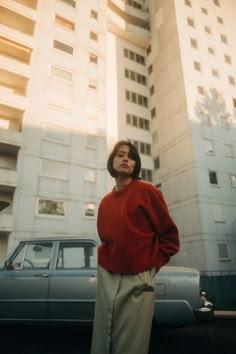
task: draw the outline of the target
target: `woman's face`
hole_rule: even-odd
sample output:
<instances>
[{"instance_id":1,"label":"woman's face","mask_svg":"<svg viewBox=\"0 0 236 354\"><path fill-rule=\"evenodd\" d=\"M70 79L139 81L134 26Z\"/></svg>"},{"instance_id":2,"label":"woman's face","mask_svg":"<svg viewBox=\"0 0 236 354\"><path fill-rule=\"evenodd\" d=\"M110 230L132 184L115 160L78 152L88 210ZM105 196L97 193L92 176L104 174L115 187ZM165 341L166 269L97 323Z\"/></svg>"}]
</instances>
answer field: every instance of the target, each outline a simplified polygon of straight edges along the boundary
<instances>
[{"instance_id":1,"label":"woman's face","mask_svg":"<svg viewBox=\"0 0 236 354\"><path fill-rule=\"evenodd\" d=\"M117 175L131 176L134 170L136 162L129 157L130 148L126 145L121 145L118 150L113 160L113 167L116 172L117 170Z\"/></svg>"}]
</instances>

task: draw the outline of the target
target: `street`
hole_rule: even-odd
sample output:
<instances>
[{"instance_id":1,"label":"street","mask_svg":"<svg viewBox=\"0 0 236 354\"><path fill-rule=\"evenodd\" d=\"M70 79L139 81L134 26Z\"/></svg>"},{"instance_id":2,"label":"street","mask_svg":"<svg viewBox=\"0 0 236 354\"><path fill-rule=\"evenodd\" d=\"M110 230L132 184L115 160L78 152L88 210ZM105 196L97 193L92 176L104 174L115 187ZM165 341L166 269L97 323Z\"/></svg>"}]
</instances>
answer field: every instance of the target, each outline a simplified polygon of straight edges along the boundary
<instances>
[{"instance_id":1,"label":"street","mask_svg":"<svg viewBox=\"0 0 236 354\"><path fill-rule=\"evenodd\" d=\"M91 337L92 331L91 327L65 326L44 325L24 326L6 326L0 325L0 337L1 353L14 354L90 354ZM223 354L236 354L235 346L236 340L236 319L214 319L212 323L197 324L189 327L176 329L164 329L154 327L152 331L149 354Z\"/></svg>"}]
</instances>

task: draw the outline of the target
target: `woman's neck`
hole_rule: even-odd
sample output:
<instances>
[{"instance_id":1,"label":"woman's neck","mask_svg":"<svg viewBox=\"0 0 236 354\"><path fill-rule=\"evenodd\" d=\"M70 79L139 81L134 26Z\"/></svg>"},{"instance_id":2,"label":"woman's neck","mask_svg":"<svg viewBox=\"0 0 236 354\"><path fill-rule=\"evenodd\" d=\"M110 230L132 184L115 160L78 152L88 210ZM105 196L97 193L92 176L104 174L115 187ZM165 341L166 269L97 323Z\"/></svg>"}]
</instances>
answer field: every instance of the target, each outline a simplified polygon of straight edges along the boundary
<instances>
[{"instance_id":1,"label":"woman's neck","mask_svg":"<svg viewBox=\"0 0 236 354\"><path fill-rule=\"evenodd\" d=\"M132 181L132 177L122 177L124 176L115 178L116 184L115 188L116 190L120 190L126 186Z\"/></svg>"}]
</instances>

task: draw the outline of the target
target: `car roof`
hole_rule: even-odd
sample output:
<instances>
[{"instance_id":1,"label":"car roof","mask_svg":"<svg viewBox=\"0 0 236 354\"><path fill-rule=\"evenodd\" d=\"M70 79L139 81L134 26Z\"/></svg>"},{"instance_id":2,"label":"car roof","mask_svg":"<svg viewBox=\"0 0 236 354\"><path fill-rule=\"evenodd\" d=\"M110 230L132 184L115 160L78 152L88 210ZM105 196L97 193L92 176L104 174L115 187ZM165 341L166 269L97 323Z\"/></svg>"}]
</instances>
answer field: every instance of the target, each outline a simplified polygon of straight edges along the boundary
<instances>
[{"instance_id":1,"label":"car roof","mask_svg":"<svg viewBox=\"0 0 236 354\"><path fill-rule=\"evenodd\" d=\"M52 242L63 241L67 242L78 241L86 241L100 243L100 241L98 237L70 237L58 236L56 237L50 237L36 238L32 238L22 239L19 241L20 243L41 242Z\"/></svg>"}]
</instances>

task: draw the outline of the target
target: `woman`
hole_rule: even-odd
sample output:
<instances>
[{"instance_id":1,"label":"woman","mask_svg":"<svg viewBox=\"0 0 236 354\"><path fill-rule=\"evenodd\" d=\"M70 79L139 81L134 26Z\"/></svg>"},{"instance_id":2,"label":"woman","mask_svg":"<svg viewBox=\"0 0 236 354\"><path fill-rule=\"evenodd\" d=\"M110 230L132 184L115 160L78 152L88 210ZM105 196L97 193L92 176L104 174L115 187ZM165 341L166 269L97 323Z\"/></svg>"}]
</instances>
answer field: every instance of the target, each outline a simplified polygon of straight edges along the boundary
<instances>
[{"instance_id":1,"label":"woman","mask_svg":"<svg viewBox=\"0 0 236 354\"><path fill-rule=\"evenodd\" d=\"M169 213L161 192L151 184L140 180L141 161L137 150L134 145L126 141L119 141L114 147L108 159L107 166L110 175L115 178L116 184L112 191L103 198L99 206L97 224L98 233L101 240L101 244L98 249L98 275L97 294L93 333L91 354L147 354L148 350L154 307L154 280L156 272L179 250L179 237L177 228Z\"/></svg>"}]
</instances>

